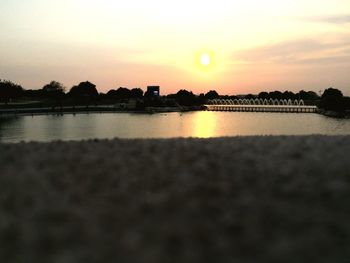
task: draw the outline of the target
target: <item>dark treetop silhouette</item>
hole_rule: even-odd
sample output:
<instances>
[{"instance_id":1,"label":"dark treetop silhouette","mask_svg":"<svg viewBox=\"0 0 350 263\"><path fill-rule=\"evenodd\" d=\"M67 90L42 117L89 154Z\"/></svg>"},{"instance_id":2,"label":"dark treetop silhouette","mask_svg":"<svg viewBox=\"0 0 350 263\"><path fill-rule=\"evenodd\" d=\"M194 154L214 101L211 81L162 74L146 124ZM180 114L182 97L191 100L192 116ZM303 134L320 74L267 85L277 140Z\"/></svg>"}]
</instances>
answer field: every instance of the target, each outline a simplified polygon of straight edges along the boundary
<instances>
[{"instance_id":1,"label":"dark treetop silhouette","mask_svg":"<svg viewBox=\"0 0 350 263\"><path fill-rule=\"evenodd\" d=\"M21 86L10 81L4 80L0 80L0 101L7 103L12 99L17 99L23 96L24 92L23 88Z\"/></svg>"},{"instance_id":2,"label":"dark treetop silhouette","mask_svg":"<svg viewBox=\"0 0 350 263\"><path fill-rule=\"evenodd\" d=\"M294 93L290 91L284 91L262 92L257 95L250 94L233 96L223 95L219 95L217 91L212 90L205 94L195 95L193 92L183 89L176 93L165 96L150 96L141 89L137 88L129 89L125 87L110 90L106 94L98 92L96 85L88 81L83 82L73 87L66 94L66 88L59 82L53 81L38 90L25 90L19 85L7 80L0 80L0 102L6 103L0 107L12 107L10 102L17 102L16 107L20 107L20 102L28 102L24 107L35 106L45 106L52 107L56 106L87 105L91 104L100 105L112 105L118 102L127 102L131 99L137 100L135 110L143 110L147 107L172 107L183 106L187 107L204 105L210 100L219 98L226 99L244 98L249 99L259 98L266 99L272 99L303 100L308 105L316 105L321 109L328 111L345 112L350 109L350 98L343 96L342 92L334 88L330 88L325 91L321 98L314 91L306 91L302 90L298 93Z\"/></svg>"}]
</instances>

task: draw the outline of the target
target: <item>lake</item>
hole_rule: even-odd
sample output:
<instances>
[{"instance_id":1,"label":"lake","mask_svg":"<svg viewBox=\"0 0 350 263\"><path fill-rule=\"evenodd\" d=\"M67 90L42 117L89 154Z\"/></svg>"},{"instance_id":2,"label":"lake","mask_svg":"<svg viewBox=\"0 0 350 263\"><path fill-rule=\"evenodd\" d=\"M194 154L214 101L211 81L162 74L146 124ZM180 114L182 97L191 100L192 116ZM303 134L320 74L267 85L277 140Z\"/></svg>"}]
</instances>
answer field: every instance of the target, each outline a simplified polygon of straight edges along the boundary
<instances>
[{"instance_id":1,"label":"lake","mask_svg":"<svg viewBox=\"0 0 350 263\"><path fill-rule=\"evenodd\" d=\"M207 138L212 137L233 136L268 135L308 135L312 134L335 135L350 135L350 120L336 119L316 114L261 113L235 112L203 112L174 113L156 114L110 113L69 114L58 116L51 115L31 116L20 116L0 117L0 142L38 141L69 140L119 138L159 138L192 137Z\"/></svg>"}]
</instances>

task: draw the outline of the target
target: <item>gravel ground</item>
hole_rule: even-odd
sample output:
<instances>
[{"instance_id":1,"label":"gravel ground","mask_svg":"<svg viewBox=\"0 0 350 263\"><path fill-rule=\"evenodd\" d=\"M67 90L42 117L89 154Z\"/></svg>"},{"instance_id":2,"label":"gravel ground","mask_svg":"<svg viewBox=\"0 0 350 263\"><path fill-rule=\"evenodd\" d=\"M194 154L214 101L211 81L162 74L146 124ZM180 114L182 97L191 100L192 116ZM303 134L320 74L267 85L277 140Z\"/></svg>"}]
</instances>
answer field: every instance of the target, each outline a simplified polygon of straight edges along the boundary
<instances>
[{"instance_id":1,"label":"gravel ground","mask_svg":"<svg viewBox=\"0 0 350 263\"><path fill-rule=\"evenodd\" d=\"M102 140L79 142L0 144L0 262L32 263L108 262L136 263L237 262L350 262L350 136L340 137L311 136L307 137L243 137L202 140L197 139L149 140Z\"/></svg>"}]
</instances>

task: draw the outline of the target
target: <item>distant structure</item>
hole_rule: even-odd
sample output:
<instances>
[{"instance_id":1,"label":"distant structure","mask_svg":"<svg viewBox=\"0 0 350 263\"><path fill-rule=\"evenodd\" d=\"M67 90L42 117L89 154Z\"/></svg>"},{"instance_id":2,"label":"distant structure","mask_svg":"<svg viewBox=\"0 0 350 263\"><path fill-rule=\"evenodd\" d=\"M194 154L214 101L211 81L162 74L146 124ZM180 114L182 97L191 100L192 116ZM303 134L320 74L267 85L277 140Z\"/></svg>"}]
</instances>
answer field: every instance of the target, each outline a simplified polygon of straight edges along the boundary
<instances>
[{"instance_id":1,"label":"distant structure","mask_svg":"<svg viewBox=\"0 0 350 263\"><path fill-rule=\"evenodd\" d=\"M148 86L147 89L147 94L152 97L159 97L160 95L160 86Z\"/></svg>"},{"instance_id":2,"label":"distant structure","mask_svg":"<svg viewBox=\"0 0 350 263\"><path fill-rule=\"evenodd\" d=\"M270 112L303 113L317 113L317 106L306 106L304 100L295 100L294 103L291 99L289 100L283 99L285 100L271 99L270 100L264 99L235 99L219 99L209 100L206 106L207 110L212 111L220 111L257 112Z\"/></svg>"}]
</instances>

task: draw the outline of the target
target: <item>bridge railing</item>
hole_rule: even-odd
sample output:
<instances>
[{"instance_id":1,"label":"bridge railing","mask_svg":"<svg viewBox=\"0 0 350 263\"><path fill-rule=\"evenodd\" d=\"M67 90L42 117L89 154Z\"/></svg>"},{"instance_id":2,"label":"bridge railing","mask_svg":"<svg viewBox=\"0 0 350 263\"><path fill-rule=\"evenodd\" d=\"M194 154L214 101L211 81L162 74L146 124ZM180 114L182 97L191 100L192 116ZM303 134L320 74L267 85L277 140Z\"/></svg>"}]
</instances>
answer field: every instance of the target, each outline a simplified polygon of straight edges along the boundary
<instances>
[{"instance_id":1,"label":"bridge railing","mask_svg":"<svg viewBox=\"0 0 350 263\"><path fill-rule=\"evenodd\" d=\"M317 107L315 106L292 105L205 105L207 110L210 111L223 111L244 112L271 112L292 113L313 113L317 112Z\"/></svg>"},{"instance_id":2,"label":"bridge railing","mask_svg":"<svg viewBox=\"0 0 350 263\"><path fill-rule=\"evenodd\" d=\"M302 100L296 100L292 101L291 99L287 100L286 99L282 100L275 99L260 99L256 98L258 99L219 99L209 100L208 105L237 105L242 106L246 105L251 106L264 106L262 105L269 106L305 106L305 102Z\"/></svg>"}]
</instances>

